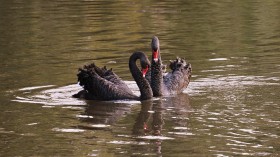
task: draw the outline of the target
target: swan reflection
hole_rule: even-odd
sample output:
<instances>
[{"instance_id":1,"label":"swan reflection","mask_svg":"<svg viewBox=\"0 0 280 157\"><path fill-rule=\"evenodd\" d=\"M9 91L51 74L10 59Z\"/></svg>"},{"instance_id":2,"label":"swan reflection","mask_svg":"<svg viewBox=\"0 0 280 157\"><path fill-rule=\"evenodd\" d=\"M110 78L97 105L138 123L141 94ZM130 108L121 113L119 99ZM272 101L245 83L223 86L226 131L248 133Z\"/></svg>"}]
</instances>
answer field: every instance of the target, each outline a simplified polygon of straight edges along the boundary
<instances>
[{"instance_id":1,"label":"swan reflection","mask_svg":"<svg viewBox=\"0 0 280 157\"><path fill-rule=\"evenodd\" d=\"M132 131L134 135L150 135L159 136L163 134L161 132L165 124L164 120L165 121L169 123L170 123L173 128L186 127L187 123L188 115L190 113L191 109L189 100L189 96L186 94L182 94L172 97L163 97L157 100L145 101L141 103L141 109L139 113L135 123Z\"/></svg>"},{"instance_id":2,"label":"swan reflection","mask_svg":"<svg viewBox=\"0 0 280 157\"><path fill-rule=\"evenodd\" d=\"M117 103L113 101L106 102L102 101L87 101L87 106L84 111L79 117L80 121L82 122L78 128L89 130L109 131L114 134L114 138L103 139L104 142L113 146L118 144L118 148L115 153L121 152L123 150L127 150L127 145L130 145L133 153L138 153L145 152L149 155L161 155L164 148L162 145L168 140L174 140L183 136L191 134L188 125L188 119L191 109L189 98L188 94L180 94L172 97L161 97L150 100L143 101L136 105L132 105L128 103Z\"/></svg>"},{"instance_id":3,"label":"swan reflection","mask_svg":"<svg viewBox=\"0 0 280 157\"><path fill-rule=\"evenodd\" d=\"M134 138L139 142L145 142L149 141L148 149L147 146L138 146L135 149L136 152L141 150L145 152L145 151L149 154L154 154L161 155L162 147L162 143L166 140L171 140L175 139L177 135L180 135L179 131L186 131L188 117L191 110L189 98L188 94L181 94L173 97L162 97L156 100L147 101L141 102L141 109L139 112L132 129L132 133Z\"/></svg>"},{"instance_id":4,"label":"swan reflection","mask_svg":"<svg viewBox=\"0 0 280 157\"><path fill-rule=\"evenodd\" d=\"M120 118L125 116L126 114L131 112L131 105L126 103L117 103L113 101L87 101L87 107L86 105L85 110L81 115L77 116L79 117L80 121L85 122L79 126L85 129L103 129L108 127L116 123Z\"/></svg>"}]
</instances>

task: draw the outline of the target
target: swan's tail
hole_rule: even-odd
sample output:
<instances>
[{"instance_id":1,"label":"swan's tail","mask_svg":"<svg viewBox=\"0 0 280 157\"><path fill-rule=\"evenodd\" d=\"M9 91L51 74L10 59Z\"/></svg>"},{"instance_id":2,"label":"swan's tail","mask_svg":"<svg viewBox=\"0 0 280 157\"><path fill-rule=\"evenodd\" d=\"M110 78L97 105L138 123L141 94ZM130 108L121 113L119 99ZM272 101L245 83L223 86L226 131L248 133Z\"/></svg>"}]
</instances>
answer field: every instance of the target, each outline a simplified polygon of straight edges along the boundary
<instances>
[{"instance_id":1,"label":"swan's tail","mask_svg":"<svg viewBox=\"0 0 280 157\"><path fill-rule=\"evenodd\" d=\"M99 88L99 81L96 80L101 80L104 76L107 71L106 67L101 68L96 66L93 62L92 64L86 65L82 68L79 68L78 73L77 75L79 84L83 87L85 91L86 91L92 95L92 97L100 97L100 93L101 95Z\"/></svg>"},{"instance_id":2,"label":"swan's tail","mask_svg":"<svg viewBox=\"0 0 280 157\"><path fill-rule=\"evenodd\" d=\"M108 70L105 66L101 68L97 66L94 63L89 65L85 65L84 67L79 69L77 74L79 85L83 87L86 92L86 96L90 96L90 98L97 99L107 100L123 98L136 98L124 82L110 69ZM83 93L79 94L78 92L77 96L75 94L74 97L79 97L81 98L82 97L78 95L85 94ZM119 90L123 90L121 92L117 90L118 89L113 87L118 87ZM118 93L123 93L127 95L121 95Z\"/></svg>"}]
</instances>

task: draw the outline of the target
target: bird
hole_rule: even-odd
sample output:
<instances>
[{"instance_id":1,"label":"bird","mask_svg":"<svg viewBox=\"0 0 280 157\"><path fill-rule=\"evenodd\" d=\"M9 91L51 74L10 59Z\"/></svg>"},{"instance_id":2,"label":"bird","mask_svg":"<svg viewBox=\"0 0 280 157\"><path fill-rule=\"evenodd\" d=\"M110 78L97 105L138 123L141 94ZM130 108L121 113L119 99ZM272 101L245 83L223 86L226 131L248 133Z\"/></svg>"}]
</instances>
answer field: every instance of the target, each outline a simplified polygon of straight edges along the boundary
<instances>
[{"instance_id":1,"label":"bird","mask_svg":"<svg viewBox=\"0 0 280 157\"><path fill-rule=\"evenodd\" d=\"M140 91L140 97L134 94L131 90L121 78L114 73L112 69L108 70L105 65L102 69L93 63L89 65L85 65L83 68L79 68L77 76L79 84L85 89L73 95L73 97L78 98L83 98L89 100L99 100L103 101L118 100L122 100L126 99L131 100L144 100L151 99L153 96L151 87L148 81L145 77L147 72L150 67L150 62L147 57L144 53L140 51L136 51L130 56L129 61L129 68L132 75ZM141 70L137 66L136 62L139 58L140 62Z\"/></svg>"},{"instance_id":2,"label":"bird","mask_svg":"<svg viewBox=\"0 0 280 157\"><path fill-rule=\"evenodd\" d=\"M164 75L163 70L163 66L161 58L160 49L160 45L158 37L154 36L151 41L152 57L150 72L150 83L153 93L153 97L171 95L182 93L182 92L188 85L190 81L192 69L191 64L189 63L184 59L178 57L174 60L170 62L169 68L171 69L171 72L165 73Z\"/></svg>"}]
</instances>

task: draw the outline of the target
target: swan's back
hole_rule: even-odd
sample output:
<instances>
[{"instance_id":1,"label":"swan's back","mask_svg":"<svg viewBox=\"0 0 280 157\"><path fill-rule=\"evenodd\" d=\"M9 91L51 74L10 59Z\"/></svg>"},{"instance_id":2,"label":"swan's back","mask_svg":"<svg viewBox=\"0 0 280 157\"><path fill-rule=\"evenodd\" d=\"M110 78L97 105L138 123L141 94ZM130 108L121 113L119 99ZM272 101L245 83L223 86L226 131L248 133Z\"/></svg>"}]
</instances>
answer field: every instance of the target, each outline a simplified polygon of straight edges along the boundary
<instances>
[{"instance_id":1,"label":"swan's back","mask_svg":"<svg viewBox=\"0 0 280 157\"><path fill-rule=\"evenodd\" d=\"M167 94L177 94L182 92L188 85L190 81L192 68L191 70L191 64L186 62L186 60L179 58L178 58L175 60L170 62L170 69L173 71L168 73L164 76L164 93Z\"/></svg>"},{"instance_id":2,"label":"swan's back","mask_svg":"<svg viewBox=\"0 0 280 157\"><path fill-rule=\"evenodd\" d=\"M83 97L87 99L108 100L132 99L133 99L137 98L124 82L112 71L112 69L108 70L106 67L100 68L98 67L93 63L94 64L86 65L82 68L80 68L78 74L77 73L79 84L84 88L86 96L75 96L78 97Z\"/></svg>"}]
</instances>

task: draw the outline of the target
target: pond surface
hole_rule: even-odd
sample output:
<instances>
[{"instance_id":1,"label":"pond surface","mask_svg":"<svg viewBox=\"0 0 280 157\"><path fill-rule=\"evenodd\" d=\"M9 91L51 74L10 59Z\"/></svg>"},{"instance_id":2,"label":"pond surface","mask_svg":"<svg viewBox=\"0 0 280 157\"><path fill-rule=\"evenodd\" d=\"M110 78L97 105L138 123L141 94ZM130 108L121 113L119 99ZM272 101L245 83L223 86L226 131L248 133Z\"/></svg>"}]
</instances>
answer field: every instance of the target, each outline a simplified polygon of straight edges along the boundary
<instances>
[{"instance_id":1,"label":"pond surface","mask_svg":"<svg viewBox=\"0 0 280 157\"><path fill-rule=\"evenodd\" d=\"M33 1L12 0L0 2L0 57L1 61L0 84L0 156L200 156L280 156L280 97L280 2L275 0L265 1L215 1L203 2L181 1L96 1L80 1L64 0L53 2L39 0ZM192 65L193 70L191 84L182 94L171 97L161 97L146 101L112 101L106 102L77 100L70 96L81 89L77 83L76 73L78 68L91 62L111 68L132 88L135 93L139 93L128 69L128 58L132 52L141 50L151 57L150 42L154 34L160 38L162 58L165 64L178 56L186 58Z\"/></svg>"}]
</instances>

